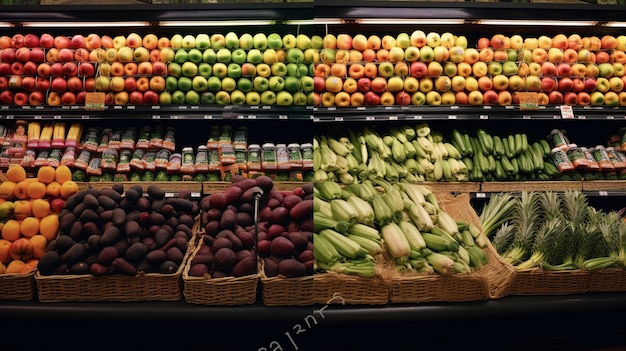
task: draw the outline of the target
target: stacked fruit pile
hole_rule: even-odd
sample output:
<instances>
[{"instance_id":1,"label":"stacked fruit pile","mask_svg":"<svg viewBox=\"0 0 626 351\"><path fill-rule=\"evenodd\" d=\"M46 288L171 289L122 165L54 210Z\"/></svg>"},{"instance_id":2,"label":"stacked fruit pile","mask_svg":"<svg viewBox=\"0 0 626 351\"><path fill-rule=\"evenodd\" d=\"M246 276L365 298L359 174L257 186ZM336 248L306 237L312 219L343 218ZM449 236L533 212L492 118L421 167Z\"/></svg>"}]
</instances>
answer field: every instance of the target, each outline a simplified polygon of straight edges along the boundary
<instances>
[{"instance_id":1,"label":"stacked fruit pile","mask_svg":"<svg viewBox=\"0 0 626 351\"><path fill-rule=\"evenodd\" d=\"M313 90L312 67L321 46L321 38L315 40L303 34L238 34L230 32L226 34L174 35L170 37L159 37L152 33L142 36L136 33L111 37L94 33L88 35L54 36L46 33L39 36L31 33L0 37L0 102L4 105L84 105L87 92L105 92L105 104L126 105L202 104L299 105L310 105Z\"/></svg>"},{"instance_id":2,"label":"stacked fruit pile","mask_svg":"<svg viewBox=\"0 0 626 351\"><path fill-rule=\"evenodd\" d=\"M59 225L59 214L65 206L66 200L78 191L78 185L71 180L71 174L69 168L62 166L55 168L48 166L40 168L36 177L27 177L24 167L18 166L11 166L6 173L6 179L0 186L0 196L1 200L0 209L1 232L0 245L0 274L21 274L31 272L37 268L40 258L44 255L49 243L55 239L58 233Z\"/></svg>"},{"instance_id":3,"label":"stacked fruit pile","mask_svg":"<svg viewBox=\"0 0 626 351\"><path fill-rule=\"evenodd\" d=\"M609 106L626 105L624 66L626 62L626 36L581 37L577 34L558 34L552 37L544 35L536 38L524 38L519 35L506 36L501 34L480 38L475 45L468 45L466 37L448 32L441 33L417 31L384 36L357 34L327 34L323 39L323 48L315 72L315 104L323 106L400 105L507 105L519 102L520 92L536 92L535 102L539 104L555 104Z\"/></svg>"}]
</instances>

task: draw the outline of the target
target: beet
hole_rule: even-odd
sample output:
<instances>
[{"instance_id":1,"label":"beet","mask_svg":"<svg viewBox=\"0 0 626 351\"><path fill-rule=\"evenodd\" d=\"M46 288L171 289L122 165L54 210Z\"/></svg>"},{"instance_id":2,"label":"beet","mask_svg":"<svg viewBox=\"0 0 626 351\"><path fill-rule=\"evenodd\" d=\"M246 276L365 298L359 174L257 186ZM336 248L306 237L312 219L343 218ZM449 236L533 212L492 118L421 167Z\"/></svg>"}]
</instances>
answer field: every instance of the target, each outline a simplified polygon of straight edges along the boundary
<instances>
[{"instance_id":1,"label":"beet","mask_svg":"<svg viewBox=\"0 0 626 351\"><path fill-rule=\"evenodd\" d=\"M215 269L220 271L229 272L237 261L236 254L231 248L223 247L215 252L214 257L214 265Z\"/></svg>"},{"instance_id":2,"label":"beet","mask_svg":"<svg viewBox=\"0 0 626 351\"><path fill-rule=\"evenodd\" d=\"M276 262L269 258L265 258L264 261L264 272L267 277L274 277L278 275L278 265Z\"/></svg>"},{"instance_id":3,"label":"beet","mask_svg":"<svg viewBox=\"0 0 626 351\"><path fill-rule=\"evenodd\" d=\"M270 239L272 239L279 236L284 232L286 232L286 228L283 226L279 224L272 224L268 229L267 233Z\"/></svg>"},{"instance_id":4,"label":"beet","mask_svg":"<svg viewBox=\"0 0 626 351\"><path fill-rule=\"evenodd\" d=\"M281 206L274 208L271 212L270 217L267 221L273 224L279 224L283 225L287 224L290 219L290 210L282 206Z\"/></svg>"},{"instance_id":5,"label":"beet","mask_svg":"<svg viewBox=\"0 0 626 351\"><path fill-rule=\"evenodd\" d=\"M289 232L288 235L289 240L292 242L296 250L300 251L304 250L307 246L309 242L309 241L306 234L300 231L296 231L294 232Z\"/></svg>"},{"instance_id":6,"label":"beet","mask_svg":"<svg viewBox=\"0 0 626 351\"><path fill-rule=\"evenodd\" d=\"M210 208L215 208L221 210L225 209L228 204L224 192L216 192L211 194L210 194L208 199Z\"/></svg>"},{"instance_id":7,"label":"beet","mask_svg":"<svg viewBox=\"0 0 626 351\"><path fill-rule=\"evenodd\" d=\"M222 248L226 248L233 249L233 245L231 241L228 238L224 237L220 237L215 239L212 246L211 245L212 252L216 253L216 252Z\"/></svg>"},{"instance_id":8,"label":"beet","mask_svg":"<svg viewBox=\"0 0 626 351\"><path fill-rule=\"evenodd\" d=\"M298 260L290 258L279 260L278 264L277 271L279 275L283 275L287 278L292 278L305 276L307 270L305 264L298 261Z\"/></svg>"},{"instance_id":9,"label":"beet","mask_svg":"<svg viewBox=\"0 0 626 351\"><path fill-rule=\"evenodd\" d=\"M283 197L282 206L290 210L297 204L302 201L302 198L294 194L290 194Z\"/></svg>"},{"instance_id":10,"label":"beet","mask_svg":"<svg viewBox=\"0 0 626 351\"><path fill-rule=\"evenodd\" d=\"M254 255L249 255L235 263L231 271L231 275L235 277L240 277L255 274L257 270L257 262L255 259Z\"/></svg>"},{"instance_id":11,"label":"beet","mask_svg":"<svg viewBox=\"0 0 626 351\"><path fill-rule=\"evenodd\" d=\"M288 257L292 256L295 250L294 244L288 239L284 237L280 236L272 239L270 246L270 250L271 254L280 257Z\"/></svg>"},{"instance_id":12,"label":"beet","mask_svg":"<svg viewBox=\"0 0 626 351\"><path fill-rule=\"evenodd\" d=\"M267 257L271 254L270 250L271 242L268 240L259 240L257 244L257 251L260 257Z\"/></svg>"},{"instance_id":13,"label":"beet","mask_svg":"<svg viewBox=\"0 0 626 351\"><path fill-rule=\"evenodd\" d=\"M195 264L191 266L188 272L188 275L194 277L203 277L208 274L209 274L209 269L207 265L206 264L198 263L200 264Z\"/></svg>"}]
</instances>

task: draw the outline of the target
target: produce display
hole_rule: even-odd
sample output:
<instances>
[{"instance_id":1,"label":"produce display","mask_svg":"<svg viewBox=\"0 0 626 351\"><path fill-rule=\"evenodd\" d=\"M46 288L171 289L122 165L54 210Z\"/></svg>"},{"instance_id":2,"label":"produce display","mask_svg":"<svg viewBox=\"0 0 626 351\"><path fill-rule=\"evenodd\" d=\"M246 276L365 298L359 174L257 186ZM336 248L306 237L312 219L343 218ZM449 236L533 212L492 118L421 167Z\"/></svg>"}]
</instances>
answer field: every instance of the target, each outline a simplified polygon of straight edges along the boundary
<instances>
[{"instance_id":1,"label":"produce display","mask_svg":"<svg viewBox=\"0 0 626 351\"><path fill-rule=\"evenodd\" d=\"M519 270L538 268L545 270L569 270L582 269L591 271L609 267L624 267L624 248L626 225L618 211L607 211L599 210L589 205L585 194L578 191L568 190L563 193L551 192L522 192L520 196L515 196L509 193L494 194L481 210L480 219L484 232L490 239L494 247L504 260Z\"/></svg>"},{"instance_id":2,"label":"produce display","mask_svg":"<svg viewBox=\"0 0 626 351\"><path fill-rule=\"evenodd\" d=\"M65 166L54 168L50 166L46 166L39 169L36 176L28 178L24 168L17 165L9 168L5 174L6 178L0 185L0 274L23 274L35 271L38 267L39 260L44 256L48 246L57 236L60 224L59 217L68 199L79 191L77 184L71 180L71 171Z\"/></svg>"},{"instance_id":3,"label":"produce display","mask_svg":"<svg viewBox=\"0 0 626 351\"><path fill-rule=\"evenodd\" d=\"M274 277L280 275L287 278L301 277L313 274L313 183L308 183L291 191L280 191L274 188L273 180L265 175L253 179L236 177L227 189L207 195L200 200L200 206L202 210L201 221L204 231L201 239L203 244L190 263L189 276L208 276L215 278L229 276L238 277L257 273L257 258L263 262L264 272L267 277ZM258 221L255 227L255 201L258 201Z\"/></svg>"},{"instance_id":4,"label":"produce display","mask_svg":"<svg viewBox=\"0 0 626 351\"><path fill-rule=\"evenodd\" d=\"M527 37L499 34L479 38L476 43L468 43L467 37L447 32L426 32L418 29L412 32L379 35L328 33L323 38L323 47L320 53L320 62L315 67L315 105L330 107L393 105L507 105L520 103L520 92L537 93L523 100L538 105L553 104L605 106L626 106L624 67L626 60L626 36L583 36L573 33L562 33L551 36Z\"/></svg>"},{"instance_id":5,"label":"produce display","mask_svg":"<svg viewBox=\"0 0 626 351\"><path fill-rule=\"evenodd\" d=\"M407 182L390 183L380 178L372 177L361 182L342 187L339 183L329 180L315 183L314 212L314 228L315 256L318 272L326 271L370 277L378 275L376 263L388 258L399 272L418 272L422 274L441 274L470 273L489 262L484 249L485 243L477 226L461 221L456 221L440 207L435 194L425 186Z\"/></svg>"},{"instance_id":6,"label":"produce display","mask_svg":"<svg viewBox=\"0 0 626 351\"><path fill-rule=\"evenodd\" d=\"M0 36L0 105L35 106L84 105L88 92L101 92L105 94L104 103L108 105L235 104L293 106L312 105L313 80L312 67L322 43L303 34L255 33L223 33L175 34L169 37L147 34L129 33L112 37L95 33L53 36L47 33L36 35L31 33Z\"/></svg>"},{"instance_id":7,"label":"produce display","mask_svg":"<svg viewBox=\"0 0 626 351\"><path fill-rule=\"evenodd\" d=\"M563 179L564 176L555 165L550 145L546 139L535 141L529 141L525 133L518 133L502 136L489 133L482 128L478 128L475 134L452 129L449 135L444 136L440 131L432 131L427 122L421 122L415 125L383 125L377 128L373 125L351 130L318 135L314 137L315 149L314 177L315 181L333 180L343 184L356 183L375 175L390 182L404 181L408 182L467 181L546 180Z\"/></svg>"},{"instance_id":8,"label":"produce display","mask_svg":"<svg viewBox=\"0 0 626 351\"><path fill-rule=\"evenodd\" d=\"M39 261L38 271L42 276L71 274L100 276L118 274L134 276L140 272L149 273L174 274L184 263L184 259L192 239L195 219L200 213L198 201L190 198L189 193L181 192L177 197L165 197L165 192L160 187L153 185L146 187L145 195L142 186L132 186L125 189L121 183L109 188L81 190L68 198L59 216L59 233L50 243Z\"/></svg>"}]
</instances>

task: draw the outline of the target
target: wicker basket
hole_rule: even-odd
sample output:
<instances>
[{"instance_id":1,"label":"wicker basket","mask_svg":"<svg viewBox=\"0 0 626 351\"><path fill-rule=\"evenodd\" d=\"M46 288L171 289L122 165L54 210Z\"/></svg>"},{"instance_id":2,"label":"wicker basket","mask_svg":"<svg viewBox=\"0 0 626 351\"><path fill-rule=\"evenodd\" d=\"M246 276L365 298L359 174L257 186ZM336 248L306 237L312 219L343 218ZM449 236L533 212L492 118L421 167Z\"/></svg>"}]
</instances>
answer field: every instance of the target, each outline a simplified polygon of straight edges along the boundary
<instances>
[{"instance_id":1,"label":"wicker basket","mask_svg":"<svg viewBox=\"0 0 626 351\"><path fill-rule=\"evenodd\" d=\"M260 279L262 291L262 297L263 303L267 306L306 306L314 304L314 276L312 275L294 278L286 278L281 276L271 277L266 276L264 270L264 261L260 259L259 270L261 274Z\"/></svg>"},{"instance_id":2,"label":"wicker basket","mask_svg":"<svg viewBox=\"0 0 626 351\"><path fill-rule=\"evenodd\" d=\"M626 291L626 270L622 268L608 268L590 272L589 277L589 292L621 292Z\"/></svg>"},{"instance_id":3,"label":"wicker basket","mask_svg":"<svg viewBox=\"0 0 626 351\"><path fill-rule=\"evenodd\" d=\"M121 182L123 184L125 189L135 185L141 186L145 191L149 185L157 185L166 192L171 192L175 193L179 192L183 190L189 191L193 193L202 193L202 183L193 181L164 181L160 182L148 181L143 182L139 181L140 182ZM109 188L116 184L120 182L106 182L90 182L89 187L94 189Z\"/></svg>"},{"instance_id":4,"label":"wicker basket","mask_svg":"<svg viewBox=\"0 0 626 351\"><path fill-rule=\"evenodd\" d=\"M537 268L535 269L517 271L511 284L510 291L510 295L556 295L579 294L585 293L589 291L590 272L583 270L553 271L547 271Z\"/></svg>"},{"instance_id":5,"label":"wicker basket","mask_svg":"<svg viewBox=\"0 0 626 351\"><path fill-rule=\"evenodd\" d=\"M20 300L27 301L35 298L36 286L34 278L35 273L34 271L26 274L6 274L0 275L0 300Z\"/></svg>"},{"instance_id":6,"label":"wicker basket","mask_svg":"<svg viewBox=\"0 0 626 351\"><path fill-rule=\"evenodd\" d=\"M188 272L191 266L187 264L184 269L183 274L183 294L186 302L190 303L208 305L240 305L251 304L256 301L258 285L261 273L240 277L225 277L221 278L199 277L189 276ZM201 239L189 259L189 264L203 243Z\"/></svg>"},{"instance_id":7,"label":"wicker basket","mask_svg":"<svg viewBox=\"0 0 626 351\"><path fill-rule=\"evenodd\" d=\"M117 301L121 302L134 301L179 301L182 296L182 273L191 254L194 250L196 238L194 234L189 242L189 246L177 271L171 274L149 273L140 272L136 276L114 275L95 277L89 274L81 275L58 275L44 276L36 272L35 277L39 301L44 302L65 302L70 301L75 302L94 301Z\"/></svg>"},{"instance_id":8,"label":"wicker basket","mask_svg":"<svg viewBox=\"0 0 626 351\"><path fill-rule=\"evenodd\" d=\"M599 180L595 181L582 181L582 190L587 191L597 191L620 190L626 190L626 180Z\"/></svg>"},{"instance_id":9,"label":"wicker basket","mask_svg":"<svg viewBox=\"0 0 626 351\"><path fill-rule=\"evenodd\" d=\"M449 192L453 193L460 192L458 193L467 192L476 192L480 190L481 182L425 182L419 184L425 185L433 191L437 193L444 192Z\"/></svg>"},{"instance_id":10,"label":"wicker basket","mask_svg":"<svg viewBox=\"0 0 626 351\"><path fill-rule=\"evenodd\" d=\"M393 274L388 280L390 287L390 302L397 303L442 302L456 302L485 300L490 297L489 271L499 271L500 267L499 262L490 260L488 265L475 272L463 274L443 275L425 275L416 273L408 274ZM466 192L455 196L448 192L436 192L436 196L442 209L448 213L456 220L462 220L470 222L476 225L480 228L477 216L469 202L469 196Z\"/></svg>"},{"instance_id":11,"label":"wicker basket","mask_svg":"<svg viewBox=\"0 0 626 351\"><path fill-rule=\"evenodd\" d=\"M481 191L486 192L499 192L522 191L552 191L575 190L583 190L583 181L525 181L523 182L483 182L481 185Z\"/></svg>"},{"instance_id":12,"label":"wicker basket","mask_svg":"<svg viewBox=\"0 0 626 351\"><path fill-rule=\"evenodd\" d=\"M330 272L324 273L316 273L314 276L314 299L316 304L326 304L335 303L350 304L381 305L389 303L389 287L385 281L379 277L370 278L366 278L354 275L342 274Z\"/></svg>"}]
</instances>

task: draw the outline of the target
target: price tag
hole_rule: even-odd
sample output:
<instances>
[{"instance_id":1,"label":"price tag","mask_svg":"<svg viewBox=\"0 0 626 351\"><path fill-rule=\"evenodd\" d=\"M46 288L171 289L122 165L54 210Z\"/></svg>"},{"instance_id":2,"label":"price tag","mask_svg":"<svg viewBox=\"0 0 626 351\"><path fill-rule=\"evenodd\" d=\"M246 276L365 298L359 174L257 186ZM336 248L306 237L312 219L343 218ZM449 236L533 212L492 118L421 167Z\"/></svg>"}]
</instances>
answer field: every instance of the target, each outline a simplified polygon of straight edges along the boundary
<instances>
[{"instance_id":1,"label":"price tag","mask_svg":"<svg viewBox=\"0 0 626 351\"><path fill-rule=\"evenodd\" d=\"M539 95L535 92L518 92L519 100L519 104L520 110L534 110L538 109L539 103L538 104L539 99Z\"/></svg>"},{"instance_id":2,"label":"price tag","mask_svg":"<svg viewBox=\"0 0 626 351\"><path fill-rule=\"evenodd\" d=\"M174 197L175 195L175 193L171 192L167 192L163 195L165 195L165 197Z\"/></svg>"},{"instance_id":3,"label":"price tag","mask_svg":"<svg viewBox=\"0 0 626 351\"><path fill-rule=\"evenodd\" d=\"M60 115L55 115L54 114L53 119L60 119L63 117Z\"/></svg>"},{"instance_id":4,"label":"price tag","mask_svg":"<svg viewBox=\"0 0 626 351\"><path fill-rule=\"evenodd\" d=\"M522 119L531 119L531 116L529 115L523 115Z\"/></svg>"},{"instance_id":5,"label":"price tag","mask_svg":"<svg viewBox=\"0 0 626 351\"><path fill-rule=\"evenodd\" d=\"M44 109L44 106L36 106L35 109L39 109L40 110Z\"/></svg>"},{"instance_id":6,"label":"price tag","mask_svg":"<svg viewBox=\"0 0 626 351\"><path fill-rule=\"evenodd\" d=\"M201 195L201 193L199 192L192 192L191 195L193 197L200 197Z\"/></svg>"},{"instance_id":7,"label":"price tag","mask_svg":"<svg viewBox=\"0 0 626 351\"><path fill-rule=\"evenodd\" d=\"M178 110L184 110L188 109L188 106L186 105L181 105L177 107L180 109Z\"/></svg>"},{"instance_id":8,"label":"price tag","mask_svg":"<svg viewBox=\"0 0 626 351\"><path fill-rule=\"evenodd\" d=\"M122 108L122 106L121 105L117 105L112 108L115 110L121 110Z\"/></svg>"},{"instance_id":9,"label":"price tag","mask_svg":"<svg viewBox=\"0 0 626 351\"><path fill-rule=\"evenodd\" d=\"M586 115L580 115L579 114L578 119L585 120L586 119Z\"/></svg>"},{"instance_id":10,"label":"price tag","mask_svg":"<svg viewBox=\"0 0 626 351\"><path fill-rule=\"evenodd\" d=\"M459 109L459 106L457 105L454 105L450 106L451 111L452 110L456 110Z\"/></svg>"},{"instance_id":11,"label":"price tag","mask_svg":"<svg viewBox=\"0 0 626 351\"><path fill-rule=\"evenodd\" d=\"M487 115L481 115L478 117L482 120L485 120L489 118L489 116Z\"/></svg>"},{"instance_id":12,"label":"price tag","mask_svg":"<svg viewBox=\"0 0 626 351\"><path fill-rule=\"evenodd\" d=\"M412 117L414 118L412 119L421 120L422 118L422 116L420 115L416 115Z\"/></svg>"},{"instance_id":13,"label":"price tag","mask_svg":"<svg viewBox=\"0 0 626 351\"><path fill-rule=\"evenodd\" d=\"M615 119L614 118L614 116L612 115L608 115L607 114L606 119L611 120Z\"/></svg>"},{"instance_id":14,"label":"price tag","mask_svg":"<svg viewBox=\"0 0 626 351\"><path fill-rule=\"evenodd\" d=\"M375 117L373 116L367 116L365 117L366 121L370 121L375 120Z\"/></svg>"},{"instance_id":15,"label":"price tag","mask_svg":"<svg viewBox=\"0 0 626 351\"><path fill-rule=\"evenodd\" d=\"M288 119L288 116L286 115L279 115L278 118L282 120L287 119Z\"/></svg>"},{"instance_id":16,"label":"price tag","mask_svg":"<svg viewBox=\"0 0 626 351\"><path fill-rule=\"evenodd\" d=\"M328 107L327 110L330 111L335 111L336 109L336 107Z\"/></svg>"},{"instance_id":17,"label":"price tag","mask_svg":"<svg viewBox=\"0 0 626 351\"><path fill-rule=\"evenodd\" d=\"M128 104L127 109L132 110L134 110L136 106L134 105L129 105Z\"/></svg>"},{"instance_id":18,"label":"price tag","mask_svg":"<svg viewBox=\"0 0 626 351\"><path fill-rule=\"evenodd\" d=\"M389 120L398 120L398 116L389 116Z\"/></svg>"},{"instance_id":19,"label":"price tag","mask_svg":"<svg viewBox=\"0 0 626 351\"><path fill-rule=\"evenodd\" d=\"M486 198L486 194L482 192L479 192L475 194L476 196L476 198Z\"/></svg>"},{"instance_id":20,"label":"price tag","mask_svg":"<svg viewBox=\"0 0 626 351\"><path fill-rule=\"evenodd\" d=\"M237 115L236 118L239 119L244 119L245 116L243 115Z\"/></svg>"},{"instance_id":21,"label":"price tag","mask_svg":"<svg viewBox=\"0 0 626 351\"><path fill-rule=\"evenodd\" d=\"M180 117L177 115L170 115L170 119L177 119Z\"/></svg>"},{"instance_id":22,"label":"price tag","mask_svg":"<svg viewBox=\"0 0 626 351\"><path fill-rule=\"evenodd\" d=\"M608 191L599 191L598 194L600 196L608 196Z\"/></svg>"},{"instance_id":23,"label":"price tag","mask_svg":"<svg viewBox=\"0 0 626 351\"><path fill-rule=\"evenodd\" d=\"M211 119L214 117L211 115L204 115L203 118L206 119Z\"/></svg>"},{"instance_id":24,"label":"price tag","mask_svg":"<svg viewBox=\"0 0 626 351\"><path fill-rule=\"evenodd\" d=\"M515 106L511 105L507 105L506 104L505 109L510 109L508 110L515 109Z\"/></svg>"},{"instance_id":25,"label":"price tag","mask_svg":"<svg viewBox=\"0 0 626 351\"><path fill-rule=\"evenodd\" d=\"M86 110L90 110L103 111L105 108L105 93L103 92L87 92L85 98L85 108Z\"/></svg>"},{"instance_id":26,"label":"price tag","mask_svg":"<svg viewBox=\"0 0 626 351\"><path fill-rule=\"evenodd\" d=\"M25 105L21 107L23 110L27 110L31 108L31 106L29 105Z\"/></svg>"},{"instance_id":27,"label":"price tag","mask_svg":"<svg viewBox=\"0 0 626 351\"><path fill-rule=\"evenodd\" d=\"M457 116L455 115L448 115L448 119L455 120L457 119Z\"/></svg>"},{"instance_id":28,"label":"price tag","mask_svg":"<svg viewBox=\"0 0 626 351\"><path fill-rule=\"evenodd\" d=\"M263 104L262 109L268 110L272 108L270 105L264 105Z\"/></svg>"},{"instance_id":29,"label":"price tag","mask_svg":"<svg viewBox=\"0 0 626 351\"><path fill-rule=\"evenodd\" d=\"M152 115L152 118L155 119L159 119L162 117L159 115Z\"/></svg>"},{"instance_id":30,"label":"price tag","mask_svg":"<svg viewBox=\"0 0 626 351\"><path fill-rule=\"evenodd\" d=\"M343 121L343 117L335 117L334 120L337 121Z\"/></svg>"},{"instance_id":31,"label":"price tag","mask_svg":"<svg viewBox=\"0 0 626 351\"><path fill-rule=\"evenodd\" d=\"M257 116L255 115L248 115L248 119L256 119Z\"/></svg>"},{"instance_id":32,"label":"price tag","mask_svg":"<svg viewBox=\"0 0 626 351\"><path fill-rule=\"evenodd\" d=\"M367 108L363 106L360 106L355 109L357 110L364 110Z\"/></svg>"},{"instance_id":33,"label":"price tag","mask_svg":"<svg viewBox=\"0 0 626 351\"><path fill-rule=\"evenodd\" d=\"M80 108L81 107L77 105L73 105L69 107L71 108L70 109L76 110Z\"/></svg>"},{"instance_id":34,"label":"price tag","mask_svg":"<svg viewBox=\"0 0 626 351\"><path fill-rule=\"evenodd\" d=\"M493 107L489 105L485 105L484 107L483 105L483 109L489 110Z\"/></svg>"},{"instance_id":35,"label":"price tag","mask_svg":"<svg viewBox=\"0 0 626 351\"><path fill-rule=\"evenodd\" d=\"M561 105L560 108L561 113L561 117L564 119L573 119L574 117L572 106L568 105Z\"/></svg>"},{"instance_id":36,"label":"price tag","mask_svg":"<svg viewBox=\"0 0 626 351\"><path fill-rule=\"evenodd\" d=\"M161 108L161 106L159 105L154 105L150 107L152 108L150 109L157 110Z\"/></svg>"},{"instance_id":37,"label":"price tag","mask_svg":"<svg viewBox=\"0 0 626 351\"><path fill-rule=\"evenodd\" d=\"M14 115L7 115L7 117L5 118L10 119L14 119Z\"/></svg>"},{"instance_id":38,"label":"price tag","mask_svg":"<svg viewBox=\"0 0 626 351\"><path fill-rule=\"evenodd\" d=\"M89 115L83 115L82 114L81 119L89 119Z\"/></svg>"},{"instance_id":39,"label":"price tag","mask_svg":"<svg viewBox=\"0 0 626 351\"><path fill-rule=\"evenodd\" d=\"M43 118L42 117L41 115L40 115L36 115L32 117L36 120Z\"/></svg>"},{"instance_id":40,"label":"price tag","mask_svg":"<svg viewBox=\"0 0 626 351\"><path fill-rule=\"evenodd\" d=\"M199 109L199 106L198 105L195 105L191 106L192 111L194 109Z\"/></svg>"}]
</instances>

